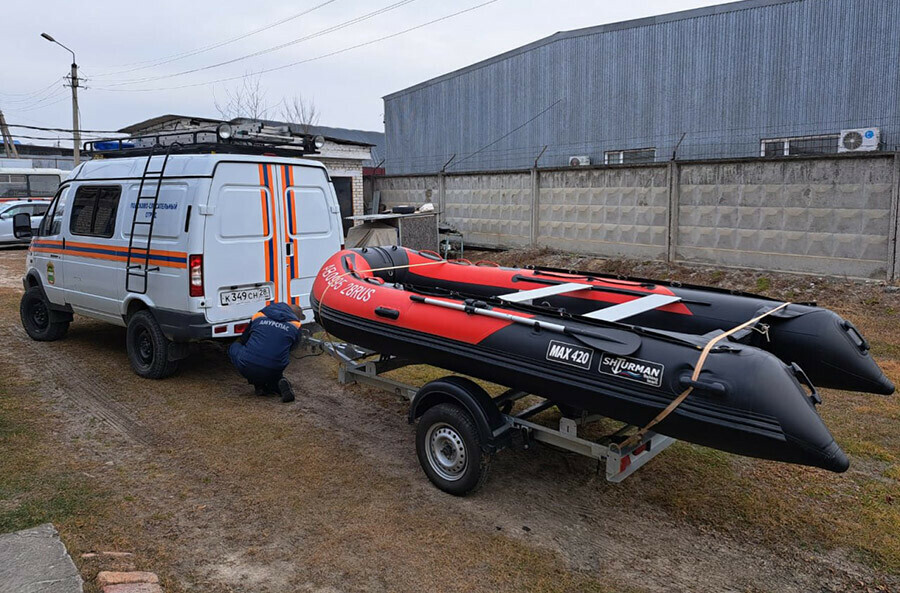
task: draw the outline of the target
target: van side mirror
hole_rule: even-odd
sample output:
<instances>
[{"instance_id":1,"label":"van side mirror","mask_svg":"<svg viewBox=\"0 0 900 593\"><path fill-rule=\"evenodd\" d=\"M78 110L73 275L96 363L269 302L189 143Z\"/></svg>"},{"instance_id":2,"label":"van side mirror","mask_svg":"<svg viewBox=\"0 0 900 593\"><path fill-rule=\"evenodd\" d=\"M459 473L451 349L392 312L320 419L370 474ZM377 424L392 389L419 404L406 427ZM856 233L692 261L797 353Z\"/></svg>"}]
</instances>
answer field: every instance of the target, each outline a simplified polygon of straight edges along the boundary
<instances>
[{"instance_id":1,"label":"van side mirror","mask_svg":"<svg viewBox=\"0 0 900 593\"><path fill-rule=\"evenodd\" d=\"M33 237L31 222L31 218L29 214L24 212L15 215L13 218L13 233L16 239L29 239Z\"/></svg>"}]
</instances>

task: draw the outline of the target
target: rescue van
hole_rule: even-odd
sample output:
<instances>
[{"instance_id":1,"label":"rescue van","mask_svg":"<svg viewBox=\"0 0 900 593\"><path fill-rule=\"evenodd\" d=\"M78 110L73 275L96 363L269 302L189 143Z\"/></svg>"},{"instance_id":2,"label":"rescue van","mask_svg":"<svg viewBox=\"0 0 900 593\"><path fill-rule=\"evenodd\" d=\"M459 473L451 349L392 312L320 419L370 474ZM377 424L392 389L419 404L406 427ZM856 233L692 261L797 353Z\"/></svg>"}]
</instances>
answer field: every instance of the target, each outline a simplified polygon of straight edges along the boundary
<instances>
[{"instance_id":1,"label":"rescue van","mask_svg":"<svg viewBox=\"0 0 900 593\"><path fill-rule=\"evenodd\" d=\"M253 314L271 302L285 302L309 308L309 296L318 268L344 244L338 200L325 166L307 159L266 154L221 154L233 146L216 144L194 153L183 147L169 148L165 155L150 149L148 156L134 156L134 148L88 161L77 167L59 188L29 245L24 283L26 291L21 302L21 320L29 337L47 342L63 338L75 313L126 327L126 350L135 373L146 378L162 378L172 374L188 353L189 342L213 338L234 338L244 331ZM17 238L29 237L31 227L23 216L14 223ZM241 144L242 152L254 152Z\"/></svg>"}]
</instances>

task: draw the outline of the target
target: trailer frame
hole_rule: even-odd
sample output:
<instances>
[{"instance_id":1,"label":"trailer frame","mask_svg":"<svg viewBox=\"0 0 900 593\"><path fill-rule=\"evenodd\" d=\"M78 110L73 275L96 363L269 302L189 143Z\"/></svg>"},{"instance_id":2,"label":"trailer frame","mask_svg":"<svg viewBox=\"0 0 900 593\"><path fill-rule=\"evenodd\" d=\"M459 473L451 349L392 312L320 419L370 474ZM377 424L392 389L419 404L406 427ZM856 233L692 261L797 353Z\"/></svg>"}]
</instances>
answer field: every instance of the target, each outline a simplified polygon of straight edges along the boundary
<instances>
[{"instance_id":1,"label":"trailer frame","mask_svg":"<svg viewBox=\"0 0 900 593\"><path fill-rule=\"evenodd\" d=\"M648 430L638 442L626 447L619 446L639 427L627 425L595 441L580 437L578 431L604 418L600 415L583 413L578 419L562 415L556 428L530 421L534 416L557 405L552 400L541 397L542 401L516 413L511 413L511 408L516 401L533 394L512 389L491 399L502 415L503 423L492 431L499 444L495 450L518 446L528 449L535 442L597 460L599 473L603 469L606 480L615 484L623 481L675 442L674 438ZM345 342L329 341L314 338L304 329L304 346L311 351L332 354L339 362L338 382L344 385L361 384L392 393L412 403L421 388L383 375L388 372L420 363L390 355L380 354ZM500 439L501 435L510 438Z\"/></svg>"}]
</instances>

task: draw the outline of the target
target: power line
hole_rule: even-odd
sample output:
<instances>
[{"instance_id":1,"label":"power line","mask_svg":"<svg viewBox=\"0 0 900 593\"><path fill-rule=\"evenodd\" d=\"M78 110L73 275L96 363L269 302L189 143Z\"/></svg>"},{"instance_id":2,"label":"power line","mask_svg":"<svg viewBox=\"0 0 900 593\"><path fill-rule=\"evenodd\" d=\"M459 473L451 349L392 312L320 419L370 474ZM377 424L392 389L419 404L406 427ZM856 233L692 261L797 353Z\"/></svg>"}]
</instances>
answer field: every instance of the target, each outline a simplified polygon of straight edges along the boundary
<instances>
[{"instance_id":1,"label":"power line","mask_svg":"<svg viewBox=\"0 0 900 593\"><path fill-rule=\"evenodd\" d=\"M4 104L19 104L30 103L36 101L40 101L47 98L48 96L56 94L59 88L65 87L65 83L57 87L58 83L65 79L61 77L51 85L43 89L24 98L11 99L3 98L2 100Z\"/></svg>"},{"instance_id":2,"label":"power line","mask_svg":"<svg viewBox=\"0 0 900 593\"><path fill-rule=\"evenodd\" d=\"M527 121L510 131L465 157L455 162L452 166L454 166L471 158L493 145L525 127L537 119L542 115L550 110L564 100L560 98Z\"/></svg>"},{"instance_id":3,"label":"power line","mask_svg":"<svg viewBox=\"0 0 900 593\"><path fill-rule=\"evenodd\" d=\"M74 136L52 136L50 137L15 134L14 137L18 138L34 140L57 141L74 141ZM82 138L88 140L103 139L102 135L95 138Z\"/></svg>"},{"instance_id":4,"label":"power line","mask_svg":"<svg viewBox=\"0 0 900 593\"><path fill-rule=\"evenodd\" d=\"M97 74L96 77L103 77L126 73L162 65L166 64L222 47L273 28L311 13L336 1L337 0L328 0L306 10L289 16L270 24L226 40L197 48L191 51L174 54L161 58L121 65L121 67L138 66L130 69Z\"/></svg>"},{"instance_id":5,"label":"power line","mask_svg":"<svg viewBox=\"0 0 900 593\"><path fill-rule=\"evenodd\" d=\"M46 127L17 124L8 124L10 127L27 129L32 130L45 131L68 132L70 133L75 131L73 129ZM123 132L108 130L79 130L84 133L92 133L107 134L111 133L116 134L123 134Z\"/></svg>"},{"instance_id":6,"label":"power line","mask_svg":"<svg viewBox=\"0 0 900 593\"><path fill-rule=\"evenodd\" d=\"M17 96L26 97L39 95L56 85L60 79L55 79L52 83L45 87L41 89L29 92L24 93L20 93L0 92L0 95L9 96ZM20 101L27 100L29 99L13 99L9 101Z\"/></svg>"},{"instance_id":7,"label":"power line","mask_svg":"<svg viewBox=\"0 0 900 593\"><path fill-rule=\"evenodd\" d=\"M164 75L127 80L109 83L108 86L123 86L145 82L153 82L208 70L228 65L269 53L335 32L394 10L417 0L402 0L379 9L296 39L274 46L228 60L204 66Z\"/></svg>"},{"instance_id":8,"label":"power line","mask_svg":"<svg viewBox=\"0 0 900 593\"><path fill-rule=\"evenodd\" d=\"M400 31L395 33L328 53L276 67L261 70L242 75L223 78L205 82L174 86L136 89L126 89L102 87L92 87L96 90L119 92L147 92L173 90L203 86L240 79L248 75L253 76L269 73L330 57L403 35L410 32L478 9L494 3L499 0L489 0L482 3Z\"/></svg>"},{"instance_id":9,"label":"power line","mask_svg":"<svg viewBox=\"0 0 900 593\"><path fill-rule=\"evenodd\" d=\"M52 99L57 99L51 102L38 103L27 107L19 108L11 108L10 111L18 113L22 113L45 108L59 103L68 99L67 93L63 92L63 93L48 97L47 100Z\"/></svg>"}]
</instances>

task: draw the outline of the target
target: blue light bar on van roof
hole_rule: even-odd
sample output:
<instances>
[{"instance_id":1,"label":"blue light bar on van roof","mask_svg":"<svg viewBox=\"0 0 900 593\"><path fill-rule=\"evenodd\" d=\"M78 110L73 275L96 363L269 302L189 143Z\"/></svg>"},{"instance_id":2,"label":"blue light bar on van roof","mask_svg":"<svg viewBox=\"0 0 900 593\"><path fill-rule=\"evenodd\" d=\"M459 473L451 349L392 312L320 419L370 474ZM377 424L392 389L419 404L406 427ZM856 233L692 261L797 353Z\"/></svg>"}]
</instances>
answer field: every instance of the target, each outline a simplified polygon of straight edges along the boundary
<instances>
[{"instance_id":1,"label":"blue light bar on van roof","mask_svg":"<svg viewBox=\"0 0 900 593\"><path fill-rule=\"evenodd\" d=\"M131 142L123 142L109 141L105 142L101 141L102 142L96 142L93 144L93 148L100 151L107 150L119 150L125 148L134 148L135 144Z\"/></svg>"}]
</instances>

